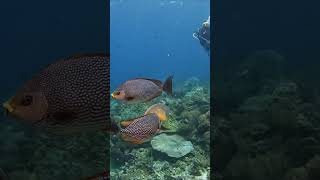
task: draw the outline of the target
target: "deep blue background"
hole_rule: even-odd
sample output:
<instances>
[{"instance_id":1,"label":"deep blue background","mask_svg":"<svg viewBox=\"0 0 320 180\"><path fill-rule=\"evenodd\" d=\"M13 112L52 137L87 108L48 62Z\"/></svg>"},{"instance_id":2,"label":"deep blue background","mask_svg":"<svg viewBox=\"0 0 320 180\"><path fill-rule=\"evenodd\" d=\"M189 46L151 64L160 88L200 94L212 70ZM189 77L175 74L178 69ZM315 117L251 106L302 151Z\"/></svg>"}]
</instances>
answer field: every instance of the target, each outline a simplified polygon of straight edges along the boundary
<instances>
[{"instance_id":1,"label":"deep blue background","mask_svg":"<svg viewBox=\"0 0 320 180\"><path fill-rule=\"evenodd\" d=\"M109 33L108 23L109 19L107 10L109 5L107 1L70 0L66 1L62 0L48 1L32 0L34 1L7 1L0 6L0 20L1 24L0 33L0 50L1 54L0 77L1 88L0 100L1 102L13 93L26 79L30 79L32 75L48 64L55 61L59 58L79 53L104 52L108 49L108 42L107 37Z\"/></svg>"},{"instance_id":2,"label":"deep blue background","mask_svg":"<svg viewBox=\"0 0 320 180\"><path fill-rule=\"evenodd\" d=\"M140 77L156 78L163 81L169 75L174 75L174 81L184 80L192 76L198 77L202 79L209 80L209 57L196 40L192 38L192 33L201 26L202 22L206 20L210 14L210 0L204 0L199 1L191 0L179 0L175 1L159 0L143 0L125 1L113 0L111 3L111 17L110 22L111 28L110 32L111 70L111 88L114 88L124 81L131 78Z\"/></svg>"},{"instance_id":3,"label":"deep blue background","mask_svg":"<svg viewBox=\"0 0 320 180\"><path fill-rule=\"evenodd\" d=\"M320 27L319 20L320 16L319 9L320 5L318 1L300 1L294 0L290 1L286 0L266 0L262 1L248 0L239 1L233 0L222 0L224 1L215 0L212 7L212 12L215 17L214 35L215 41L215 58L219 58L223 56L234 54L245 54L256 50L265 49L275 49L289 56L291 60L298 61L309 59L305 56L319 56L320 40Z\"/></svg>"}]
</instances>

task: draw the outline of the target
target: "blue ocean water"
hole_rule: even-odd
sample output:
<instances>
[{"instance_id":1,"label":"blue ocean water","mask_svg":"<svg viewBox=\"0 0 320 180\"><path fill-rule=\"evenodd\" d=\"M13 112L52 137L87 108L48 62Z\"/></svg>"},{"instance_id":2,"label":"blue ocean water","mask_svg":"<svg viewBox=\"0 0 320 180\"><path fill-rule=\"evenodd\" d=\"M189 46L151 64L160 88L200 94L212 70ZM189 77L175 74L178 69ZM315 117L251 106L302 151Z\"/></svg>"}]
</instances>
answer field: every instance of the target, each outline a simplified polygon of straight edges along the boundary
<instances>
[{"instance_id":1,"label":"blue ocean water","mask_svg":"<svg viewBox=\"0 0 320 180\"><path fill-rule=\"evenodd\" d=\"M127 0L112 0L110 6L110 24L111 92L126 80L141 77L164 81L168 76L173 75L173 96L169 96L165 93L147 102L132 104L111 100L111 119L117 123L130 119L138 121L137 117L141 117L147 109L156 104L160 103L167 106L170 112L167 119L160 123L160 127L164 127L172 133L158 131L153 135L136 144L127 139L125 134L121 134L121 138L112 135L110 152L111 179L119 180L124 179L132 180L139 179L209 179L210 167L210 128L209 107L210 57L208 53L193 36L194 32L198 30L207 19L210 14L210 0L204 0ZM133 130L128 134L139 134L141 130L149 129L149 125L146 121L145 126ZM172 137L172 141L163 137Z\"/></svg>"},{"instance_id":2,"label":"blue ocean water","mask_svg":"<svg viewBox=\"0 0 320 180\"><path fill-rule=\"evenodd\" d=\"M209 80L209 66L210 62L208 54L202 48L197 41L193 38L192 33L197 30L210 14L210 0L204 0L199 1L189 0L179 0L175 1L163 0L156 0L152 1L146 0L137 0L133 1L127 0L111 0L110 9L110 41L111 63L111 89L113 89L118 85L129 78L138 77L148 77L163 80L170 75L174 75L175 81L184 80L190 77L195 76L201 79Z\"/></svg>"},{"instance_id":3,"label":"blue ocean water","mask_svg":"<svg viewBox=\"0 0 320 180\"><path fill-rule=\"evenodd\" d=\"M57 59L76 54L95 52L106 52L107 48L107 28L106 23L107 19L106 14L106 2L69 1L68 2L59 0L52 2L45 2L37 0L30 2L7 2L0 7L0 12L2 25L0 29L1 45L0 43L1 61L0 71L1 73L0 79L1 85L1 100L3 100L13 93L13 92L35 73L43 67L53 62L57 61Z\"/></svg>"}]
</instances>

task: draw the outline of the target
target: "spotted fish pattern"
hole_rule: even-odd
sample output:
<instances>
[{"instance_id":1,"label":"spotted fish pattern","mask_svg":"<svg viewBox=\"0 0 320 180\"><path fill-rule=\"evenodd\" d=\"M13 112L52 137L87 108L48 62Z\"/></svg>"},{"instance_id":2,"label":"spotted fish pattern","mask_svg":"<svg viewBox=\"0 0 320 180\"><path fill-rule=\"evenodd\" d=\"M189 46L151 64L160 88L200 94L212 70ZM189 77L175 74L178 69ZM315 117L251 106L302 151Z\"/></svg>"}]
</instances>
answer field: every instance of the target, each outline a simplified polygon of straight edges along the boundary
<instances>
[{"instance_id":1,"label":"spotted fish pattern","mask_svg":"<svg viewBox=\"0 0 320 180\"><path fill-rule=\"evenodd\" d=\"M48 66L28 81L25 84L12 100L8 102L6 106L12 108L12 114L16 114L19 118L23 119L28 114L35 118L30 118L24 122L32 122L32 125L58 134L63 133L69 133L80 132L88 130L92 130L107 129L110 124L109 103L109 83L110 79L109 72L109 64L110 60L109 55L103 54L86 54L84 55L72 56L58 61ZM41 114L41 118L38 118L39 114L32 105L23 107L20 103L22 97L29 93L36 93L44 96L38 101L45 101L46 107L44 115Z\"/></svg>"},{"instance_id":2,"label":"spotted fish pattern","mask_svg":"<svg viewBox=\"0 0 320 180\"><path fill-rule=\"evenodd\" d=\"M130 124L125 128L120 130L120 133L123 139L126 141L138 144L142 143L148 140L156 134L159 130L161 125L160 120L157 114L153 113L142 116L136 119Z\"/></svg>"}]
</instances>

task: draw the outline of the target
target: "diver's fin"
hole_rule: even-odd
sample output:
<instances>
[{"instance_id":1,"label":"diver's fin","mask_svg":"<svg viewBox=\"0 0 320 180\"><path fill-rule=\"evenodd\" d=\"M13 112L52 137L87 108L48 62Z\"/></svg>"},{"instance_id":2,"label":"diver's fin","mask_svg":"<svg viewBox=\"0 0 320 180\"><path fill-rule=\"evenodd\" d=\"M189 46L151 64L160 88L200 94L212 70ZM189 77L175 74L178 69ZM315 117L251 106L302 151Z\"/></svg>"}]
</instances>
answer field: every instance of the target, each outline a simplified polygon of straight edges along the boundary
<instances>
[{"instance_id":1,"label":"diver's fin","mask_svg":"<svg viewBox=\"0 0 320 180\"><path fill-rule=\"evenodd\" d=\"M162 88L164 92L165 91L168 95L172 95L172 82L173 76L169 76L165 81Z\"/></svg>"}]
</instances>

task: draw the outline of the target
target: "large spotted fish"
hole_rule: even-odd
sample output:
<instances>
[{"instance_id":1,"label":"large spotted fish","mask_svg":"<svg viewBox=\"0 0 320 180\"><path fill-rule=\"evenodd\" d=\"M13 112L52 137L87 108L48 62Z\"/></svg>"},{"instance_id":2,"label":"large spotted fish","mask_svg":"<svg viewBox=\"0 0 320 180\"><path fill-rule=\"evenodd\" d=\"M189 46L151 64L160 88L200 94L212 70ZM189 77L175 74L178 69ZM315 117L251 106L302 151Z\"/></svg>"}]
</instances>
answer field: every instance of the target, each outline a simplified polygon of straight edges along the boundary
<instances>
[{"instance_id":1,"label":"large spotted fish","mask_svg":"<svg viewBox=\"0 0 320 180\"><path fill-rule=\"evenodd\" d=\"M152 79L143 78L139 78L128 80L122 84L111 94L112 98L126 103L135 103L146 102L151 100L161 95L163 91L164 92L168 93L166 94L172 95L172 80L173 76L171 76L166 79L164 83L158 80Z\"/></svg>"},{"instance_id":2,"label":"large spotted fish","mask_svg":"<svg viewBox=\"0 0 320 180\"><path fill-rule=\"evenodd\" d=\"M57 134L61 134L79 132L90 130L106 129L111 130L109 114L109 56L104 54L88 54L69 57L56 62L48 66L24 84L24 86L11 98L2 105L8 114L26 123L39 128L44 129Z\"/></svg>"},{"instance_id":3,"label":"large spotted fish","mask_svg":"<svg viewBox=\"0 0 320 180\"><path fill-rule=\"evenodd\" d=\"M165 105L161 104L155 104L149 108L143 116L136 118L132 120L128 120L121 122L121 124L124 128L120 130L120 135L123 140L130 143L135 144L141 144L145 142L150 140L154 135L161 132L161 122L166 121L168 117L168 109Z\"/></svg>"}]
</instances>

